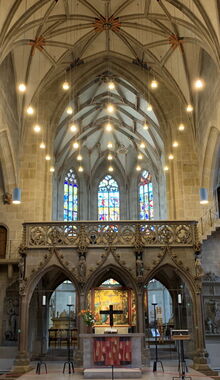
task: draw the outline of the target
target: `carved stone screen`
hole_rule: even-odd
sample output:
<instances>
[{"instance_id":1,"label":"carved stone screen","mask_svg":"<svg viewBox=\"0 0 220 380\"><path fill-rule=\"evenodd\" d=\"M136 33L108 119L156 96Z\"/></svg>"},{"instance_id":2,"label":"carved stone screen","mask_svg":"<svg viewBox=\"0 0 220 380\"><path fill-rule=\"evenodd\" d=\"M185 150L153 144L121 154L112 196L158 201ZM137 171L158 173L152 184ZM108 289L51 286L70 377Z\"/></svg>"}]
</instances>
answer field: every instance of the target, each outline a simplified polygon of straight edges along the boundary
<instances>
[{"instance_id":1,"label":"carved stone screen","mask_svg":"<svg viewBox=\"0 0 220 380\"><path fill-rule=\"evenodd\" d=\"M7 235L7 230L4 226L0 226L0 258L5 258L6 254Z\"/></svg>"}]
</instances>

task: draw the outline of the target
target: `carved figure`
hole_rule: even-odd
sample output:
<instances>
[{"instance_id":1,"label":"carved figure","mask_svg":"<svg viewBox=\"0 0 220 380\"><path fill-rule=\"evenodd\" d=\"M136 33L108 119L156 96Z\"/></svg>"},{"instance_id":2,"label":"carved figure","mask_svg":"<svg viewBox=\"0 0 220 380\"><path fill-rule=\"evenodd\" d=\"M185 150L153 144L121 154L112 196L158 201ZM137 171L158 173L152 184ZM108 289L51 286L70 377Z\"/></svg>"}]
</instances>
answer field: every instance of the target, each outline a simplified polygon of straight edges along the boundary
<instances>
[{"instance_id":1,"label":"carved figure","mask_svg":"<svg viewBox=\"0 0 220 380\"><path fill-rule=\"evenodd\" d=\"M18 262L19 274L19 280L23 280L24 278L24 259L22 259L24 258L20 259L19 264Z\"/></svg>"},{"instance_id":2,"label":"carved figure","mask_svg":"<svg viewBox=\"0 0 220 380\"><path fill-rule=\"evenodd\" d=\"M78 270L79 275L81 279L85 278L86 274L86 261L84 255L81 255L79 259Z\"/></svg>"},{"instance_id":3,"label":"carved figure","mask_svg":"<svg viewBox=\"0 0 220 380\"><path fill-rule=\"evenodd\" d=\"M16 299L9 298L7 302L7 307L8 321L8 329L5 333L5 336L6 340L12 341L16 341L17 339L18 321L18 300Z\"/></svg>"},{"instance_id":4,"label":"carved figure","mask_svg":"<svg viewBox=\"0 0 220 380\"><path fill-rule=\"evenodd\" d=\"M204 276L204 272L202 267L200 259L197 257L195 260L195 268L196 278L200 278Z\"/></svg>"},{"instance_id":5,"label":"carved figure","mask_svg":"<svg viewBox=\"0 0 220 380\"><path fill-rule=\"evenodd\" d=\"M7 192L3 194L3 203L6 204L12 204L12 194L11 194L8 192Z\"/></svg>"},{"instance_id":6,"label":"carved figure","mask_svg":"<svg viewBox=\"0 0 220 380\"><path fill-rule=\"evenodd\" d=\"M217 332L216 323L209 318L206 319L206 324L207 332L213 334L215 334Z\"/></svg>"},{"instance_id":7,"label":"carved figure","mask_svg":"<svg viewBox=\"0 0 220 380\"><path fill-rule=\"evenodd\" d=\"M138 277L141 276L143 276L144 270L143 261L139 256L136 260L136 273Z\"/></svg>"}]
</instances>

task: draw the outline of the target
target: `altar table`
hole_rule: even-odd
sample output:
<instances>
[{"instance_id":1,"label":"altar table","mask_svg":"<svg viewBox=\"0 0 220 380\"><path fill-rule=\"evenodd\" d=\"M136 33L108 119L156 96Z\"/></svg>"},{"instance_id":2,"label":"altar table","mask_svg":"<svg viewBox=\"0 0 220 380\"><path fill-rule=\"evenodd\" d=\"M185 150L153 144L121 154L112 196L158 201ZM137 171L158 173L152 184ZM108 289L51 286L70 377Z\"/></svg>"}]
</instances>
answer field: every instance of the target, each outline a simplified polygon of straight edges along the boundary
<instances>
[{"instance_id":1,"label":"altar table","mask_svg":"<svg viewBox=\"0 0 220 380\"><path fill-rule=\"evenodd\" d=\"M137 368L141 368L142 364L141 361L142 353L141 355L142 344L142 340L145 334L137 333L130 333L126 334L80 334L80 336L83 340L83 365L84 369L110 366L123 367Z\"/></svg>"}]
</instances>

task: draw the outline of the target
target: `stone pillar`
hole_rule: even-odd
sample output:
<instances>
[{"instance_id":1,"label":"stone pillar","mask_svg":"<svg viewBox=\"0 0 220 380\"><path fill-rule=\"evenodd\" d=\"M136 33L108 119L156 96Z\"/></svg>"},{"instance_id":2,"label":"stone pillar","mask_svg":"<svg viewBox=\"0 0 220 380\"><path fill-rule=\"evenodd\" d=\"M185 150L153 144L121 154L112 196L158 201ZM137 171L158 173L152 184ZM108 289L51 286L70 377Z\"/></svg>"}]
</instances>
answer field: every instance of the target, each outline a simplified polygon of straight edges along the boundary
<instances>
[{"instance_id":1,"label":"stone pillar","mask_svg":"<svg viewBox=\"0 0 220 380\"><path fill-rule=\"evenodd\" d=\"M218 372L211 370L207 363L208 354L205 347L205 338L204 323L203 312L202 297L200 292L199 292L195 294L194 299L194 308L193 313L194 317L195 335L195 350L193 360L193 367L194 369L203 373L208 376L218 375Z\"/></svg>"},{"instance_id":2,"label":"stone pillar","mask_svg":"<svg viewBox=\"0 0 220 380\"><path fill-rule=\"evenodd\" d=\"M149 350L150 349L146 348L145 336L146 336L145 332L144 317L144 303L143 288L143 284L140 284L139 287L137 294L137 332L140 333L144 333L144 337L142 339L142 364L145 366L149 366L150 364L150 355Z\"/></svg>"},{"instance_id":3,"label":"stone pillar","mask_svg":"<svg viewBox=\"0 0 220 380\"><path fill-rule=\"evenodd\" d=\"M78 348L75 352L74 354L74 358L75 366L77 367L81 367L83 364L83 341L81 337L80 338L80 334L84 333L85 324L84 324L82 319L79 315L78 322L78 330L79 328L78 334L79 340L78 344ZM85 308L85 302L84 304L85 296L84 292L82 289L79 293L79 297L78 304L79 307L78 312L79 312Z\"/></svg>"},{"instance_id":4,"label":"stone pillar","mask_svg":"<svg viewBox=\"0 0 220 380\"><path fill-rule=\"evenodd\" d=\"M32 369L31 365L30 367L30 362L28 352L28 310L27 299L26 295L22 295L20 296L19 313L19 320L18 341L18 353L14 362L13 371L14 372L19 373L23 373L28 371Z\"/></svg>"}]
</instances>

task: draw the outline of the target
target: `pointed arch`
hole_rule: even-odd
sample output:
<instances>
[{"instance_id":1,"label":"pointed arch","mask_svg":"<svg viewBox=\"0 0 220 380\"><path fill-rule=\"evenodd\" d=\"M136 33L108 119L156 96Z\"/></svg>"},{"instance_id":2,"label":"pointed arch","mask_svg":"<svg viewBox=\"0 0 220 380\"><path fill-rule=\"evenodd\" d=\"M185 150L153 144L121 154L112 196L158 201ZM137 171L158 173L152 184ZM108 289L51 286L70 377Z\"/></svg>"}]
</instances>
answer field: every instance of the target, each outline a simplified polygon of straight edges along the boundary
<instances>
[{"instance_id":1,"label":"pointed arch","mask_svg":"<svg viewBox=\"0 0 220 380\"><path fill-rule=\"evenodd\" d=\"M153 191L152 176L149 171L145 170L143 170L139 179L138 187L139 211L139 219L142 220L151 220L154 218Z\"/></svg>"},{"instance_id":2,"label":"pointed arch","mask_svg":"<svg viewBox=\"0 0 220 380\"><path fill-rule=\"evenodd\" d=\"M120 219L120 198L119 187L117 181L109 174L108 174L99 182L98 189L98 219L103 221L105 220L116 221Z\"/></svg>"}]
</instances>

